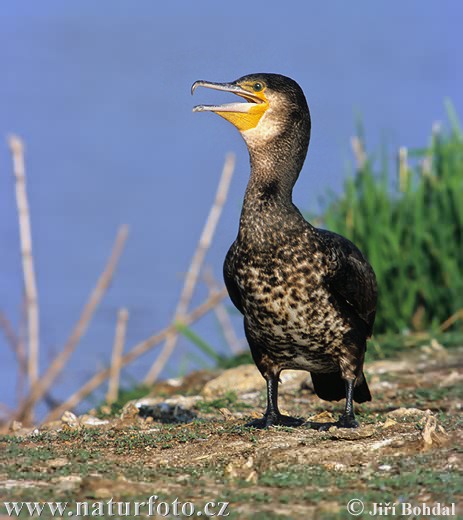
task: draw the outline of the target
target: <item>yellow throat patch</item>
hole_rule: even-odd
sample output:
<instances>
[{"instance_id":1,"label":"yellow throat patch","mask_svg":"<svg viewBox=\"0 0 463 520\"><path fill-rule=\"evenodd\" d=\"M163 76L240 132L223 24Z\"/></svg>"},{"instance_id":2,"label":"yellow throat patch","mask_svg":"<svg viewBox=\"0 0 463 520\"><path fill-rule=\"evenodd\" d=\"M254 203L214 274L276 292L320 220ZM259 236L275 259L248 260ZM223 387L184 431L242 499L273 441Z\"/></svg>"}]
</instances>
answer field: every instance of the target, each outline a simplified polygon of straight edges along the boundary
<instances>
[{"instance_id":1,"label":"yellow throat patch","mask_svg":"<svg viewBox=\"0 0 463 520\"><path fill-rule=\"evenodd\" d=\"M226 112L217 111L216 113L225 119L230 122L241 132L254 128L257 126L261 118L267 109L268 107L267 103L263 103L250 107L248 112Z\"/></svg>"}]
</instances>

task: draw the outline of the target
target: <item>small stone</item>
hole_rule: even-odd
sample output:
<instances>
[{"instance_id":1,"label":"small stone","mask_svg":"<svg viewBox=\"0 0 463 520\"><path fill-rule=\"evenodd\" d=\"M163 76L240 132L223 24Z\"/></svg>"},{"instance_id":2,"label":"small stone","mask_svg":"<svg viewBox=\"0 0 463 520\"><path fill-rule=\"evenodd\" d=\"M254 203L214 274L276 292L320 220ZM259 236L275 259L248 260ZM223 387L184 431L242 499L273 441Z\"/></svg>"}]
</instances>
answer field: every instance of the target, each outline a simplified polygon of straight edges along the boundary
<instances>
[{"instance_id":1,"label":"small stone","mask_svg":"<svg viewBox=\"0 0 463 520\"><path fill-rule=\"evenodd\" d=\"M243 467L248 468L252 468L254 464L254 460L252 456L249 456L247 460L243 466Z\"/></svg>"},{"instance_id":2,"label":"small stone","mask_svg":"<svg viewBox=\"0 0 463 520\"><path fill-rule=\"evenodd\" d=\"M57 493L71 492L76 489L80 485L82 481L82 477L75 475L70 475L68 476L61 477L55 482L54 486Z\"/></svg>"},{"instance_id":3,"label":"small stone","mask_svg":"<svg viewBox=\"0 0 463 520\"><path fill-rule=\"evenodd\" d=\"M335 417L329 411L325 410L324 411L315 415L310 417L308 421L314 422L327 423L336 421Z\"/></svg>"},{"instance_id":4,"label":"small stone","mask_svg":"<svg viewBox=\"0 0 463 520\"><path fill-rule=\"evenodd\" d=\"M236 466L230 462L230 463L225 466L224 471L224 476L229 478L234 479L238 477L238 472Z\"/></svg>"},{"instance_id":5,"label":"small stone","mask_svg":"<svg viewBox=\"0 0 463 520\"><path fill-rule=\"evenodd\" d=\"M63 426L63 424L61 420L56 420L54 421L50 421L41 425L40 429L42 430L40 431L46 431L50 432L54 431L55 432L61 430Z\"/></svg>"},{"instance_id":6,"label":"small stone","mask_svg":"<svg viewBox=\"0 0 463 520\"><path fill-rule=\"evenodd\" d=\"M390 417L387 417L385 421L381 426L382 429L385 429L390 428L398 424L397 421L396 421Z\"/></svg>"},{"instance_id":7,"label":"small stone","mask_svg":"<svg viewBox=\"0 0 463 520\"><path fill-rule=\"evenodd\" d=\"M423 445L423 449L426 450L430 448L434 444L438 445L442 445L446 443L448 439L448 435L442 426L438 424L436 417L430 413L421 421L424 422L424 427L422 433Z\"/></svg>"},{"instance_id":8,"label":"small stone","mask_svg":"<svg viewBox=\"0 0 463 520\"><path fill-rule=\"evenodd\" d=\"M388 464L385 464L381 465L377 468L381 471L390 471L392 468L392 466Z\"/></svg>"},{"instance_id":9,"label":"small stone","mask_svg":"<svg viewBox=\"0 0 463 520\"><path fill-rule=\"evenodd\" d=\"M49 466L52 468L59 468L67 466L69 464L69 460L67 458L61 457L63 458L50 459L52 460L47 461L48 466Z\"/></svg>"},{"instance_id":10,"label":"small stone","mask_svg":"<svg viewBox=\"0 0 463 520\"><path fill-rule=\"evenodd\" d=\"M109 420L103 420L93 416L91 415L85 414L79 417L79 421L82 426L91 427L97 427L109 424Z\"/></svg>"},{"instance_id":11,"label":"small stone","mask_svg":"<svg viewBox=\"0 0 463 520\"><path fill-rule=\"evenodd\" d=\"M232 420L234 416L233 415L228 408L223 407L225 408L220 408L219 411L224 418L228 421L228 420Z\"/></svg>"},{"instance_id":12,"label":"small stone","mask_svg":"<svg viewBox=\"0 0 463 520\"><path fill-rule=\"evenodd\" d=\"M13 420L10 426L10 431L15 432L21 430L23 427L22 423L18 421L14 420Z\"/></svg>"},{"instance_id":13,"label":"small stone","mask_svg":"<svg viewBox=\"0 0 463 520\"><path fill-rule=\"evenodd\" d=\"M121 417L121 419L125 422L131 422L135 420L138 416L139 414L139 408L135 405L133 401L131 401L125 405L122 410Z\"/></svg>"},{"instance_id":14,"label":"small stone","mask_svg":"<svg viewBox=\"0 0 463 520\"><path fill-rule=\"evenodd\" d=\"M386 414L389 418L396 420L403 421L408 419L412 420L416 420L420 419L425 416L426 416L427 412L416 408L406 408L402 407L391 411Z\"/></svg>"},{"instance_id":15,"label":"small stone","mask_svg":"<svg viewBox=\"0 0 463 520\"><path fill-rule=\"evenodd\" d=\"M460 373L454 370L449 374L439 383L439 387L441 388L445 388L453 386L455 386L463 381L463 373Z\"/></svg>"},{"instance_id":16,"label":"small stone","mask_svg":"<svg viewBox=\"0 0 463 520\"><path fill-rule=\"evenodd\" d=\"M79 426L79 422L77 417L73 412L69 411L65 411L62 416L61 419L62 423L63 423L72 428L78 427Z\"/></svg>"},{"instance_id":17,"label":"small stone","mask_svg":"<svg viewBox=\"0 0 463 520\"><path fill-rule=\"evenodd\" d=\"M245 479L246 482L257 483L258 477L257 472L254 470L252 470Z\"/></svg>"}]
</instances>

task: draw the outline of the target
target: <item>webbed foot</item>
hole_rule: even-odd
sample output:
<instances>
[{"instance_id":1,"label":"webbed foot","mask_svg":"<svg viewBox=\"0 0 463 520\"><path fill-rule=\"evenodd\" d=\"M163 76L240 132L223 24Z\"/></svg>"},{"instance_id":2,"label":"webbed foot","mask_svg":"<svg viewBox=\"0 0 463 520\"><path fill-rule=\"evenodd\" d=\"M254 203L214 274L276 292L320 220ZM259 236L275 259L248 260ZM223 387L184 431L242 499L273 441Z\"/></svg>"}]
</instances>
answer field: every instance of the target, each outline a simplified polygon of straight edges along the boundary
<instances>
[{"instance_id":1,"label":"webbed foot","mask_svg":"<svg viewBox=\"0 0 463 520\"><path fill-rule=\"evenodd\" d=\"M356 420L354 416L342 414L338 420L339 421L332 422L328 422L324 423L307 421L304 426L309 427L307 428L315 429L319 431L327 431L333 426L340 428L358 428L359 424Z\"/></svg>"},{"instance_id":2,"label":"webbed foot","mask_svg":"<svg viewBox=\"0 0 463 520\"><path fill-rule=\"evenodd\" d=\"M246 427L251 427L260 429L264 429L273 426L277 426L296 427L300 426L305 422L302 418L298 418L280 414L266 414L260 419L256 419L245 424Z\"/></svg>"}]
</instances>

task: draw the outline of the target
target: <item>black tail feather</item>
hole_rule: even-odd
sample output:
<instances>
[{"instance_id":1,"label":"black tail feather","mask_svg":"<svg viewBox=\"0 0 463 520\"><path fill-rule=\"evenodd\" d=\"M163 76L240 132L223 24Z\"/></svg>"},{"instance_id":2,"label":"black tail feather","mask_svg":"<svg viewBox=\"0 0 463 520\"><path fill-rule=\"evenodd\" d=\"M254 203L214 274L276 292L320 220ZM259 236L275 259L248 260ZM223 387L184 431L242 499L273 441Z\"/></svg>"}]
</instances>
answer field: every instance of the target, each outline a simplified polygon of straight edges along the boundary
<instances>
[{"instance_id":1,"label":"black tail feather","mask_svg":"<svg viewBox=\"0 0 463 520\"><path fill-rule=\"evenodd\" d=\"M337 401L346 397L345 383L341 376L340 372L330 373L311 373L312 379L315 392L319 398L329 401ZM371 401L372 397L367 383L363 373L362 373L354 389L354 400L358 403L362 403L367 401Z\"/></svg>"}]
</instances>

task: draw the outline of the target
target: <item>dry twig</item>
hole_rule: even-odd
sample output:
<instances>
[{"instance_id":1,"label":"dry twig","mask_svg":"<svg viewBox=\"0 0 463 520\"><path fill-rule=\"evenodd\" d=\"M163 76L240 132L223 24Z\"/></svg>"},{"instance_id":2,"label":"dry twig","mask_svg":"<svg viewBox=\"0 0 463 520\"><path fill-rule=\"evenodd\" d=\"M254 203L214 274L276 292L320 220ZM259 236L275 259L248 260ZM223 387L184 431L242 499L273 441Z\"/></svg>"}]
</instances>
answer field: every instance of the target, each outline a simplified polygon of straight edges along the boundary
<instances>
[{"instance_id":1,"label":"dry twig","mask_svg":"<svg viewBox=\"0 0 463 520\"><path fill-rule=\"evenodd\" d=\"M45 422L59 418L66 410L73 408L83 399L101 385L110 376L110 368L107 368L91 377L82 387L58 407L51 411L45 419ZM177 330L177 325L173 323L161 331L134 346L131 350L124 355L121 360L121 368L130 363L164 340ZM211 296L203 303L195 309L183 318L182 323L188 326L204 315L228 294L224 288L222 291Z\"/></svg>"},{"instance_id":2,"label":"dry twig","mask_svg":"<svg viewBox=\"0 0 463 520\"><path fill-rule=\"evenodd\" d=\"M214 312L220 325L224 337L232 352L236 354L243 350L240 341L235 332L232 322L224 304L221 302L214 307ZM211 269L207 269L204 274L204 279L209 289L209 294L212 295L220 290L217 281L215 280Z\"/></svg>"},{"instance_id":3,"label":"dry twig","mask_svg":"<svg viewBox=\"0 0 463 520\"><path fill-rule=\"evenodd\" d=\"M19 226L23 272L25 293L27 305L28 345L28 373L29 383L32 387L36 382L38 378L39 342L39 316L38 299L33 256L29 207L27 195L24 159L24 146L22 140L16 136L9 136L9 144L12 155L13 165L13 171L16 181L16 198L19 222Z\"/></svg>"},{"instance_id":4,"label":"dry twig","mask_svg":"<svg viewBox=\"0 0 463 520\"><path fill-rule=\"evenodd\" d=\"M23 420L35 403L42 398L63 368L76 347L79 341L87 329L91 319L97 307L110 284L127 238L128 234L128 226L124 225L119 230L109 259L104 270L84 307L79 319L65 345L63 349L55 358L45 373L41 378L31 389L29 394L20 408L17 415L17 420Z\"/></svg>"},{"instance_id":5,"label":"dry twig","mask_svg":"<svg viewBox=\"0 0 463 520\"><path fill-rule=\"evenodd\" d=\"M4 312L0 311L0 328L3 332L8 344L9 344L17 359L18 363L22 363L21 362L20 356L18 352L18 346L19 340L10 321L4 313Z\"/></svg>"},{"instance_id":6,"label":"dry twig","mask_svg":"<svg viewBox=\"0 0 463 520\"><path fill-rule=\"evenodd\" d=\"M14 353L16 357L18 369L18 374L17 391L18 403L21 399L23 394L23 389L24 377L27 373L27 359L23 344L20 338L17 336L11 323L4 313L0 311L0 327L3 331L6 339Z\"/></svg>"},{"instance_id":7,"label":"dry twig","mask_svg":"<svg viewBox=\"0 0 463 520\"><path fill-rule=\"evenodd\" d=\"M227 197L229 188L235 165L235 158L234 154L227 154L214 201L208 216L190 265L176 310L174 315L173 322L181 320L187 312L199 275L206 253L210 246L224 205ZM176 346L178 335L175 330L173 334L169 335L163 348L144 379L144 384L151 384L156 380Z\"/></svg>"},{"instance_id":8,"label":"dry twig","mask_svg":"<svg viewBox=\"0 0 463 520\"><path fill-rule=\"evenodd\" d=\"M125 340L128 317L128 310L125 308L121 308L118 313L114 343L113 348L109 379L108 390L106 397L107 404L112 404L117 400L119 389L119 384L122 356Z\"/></svg>"}]
</instances>

